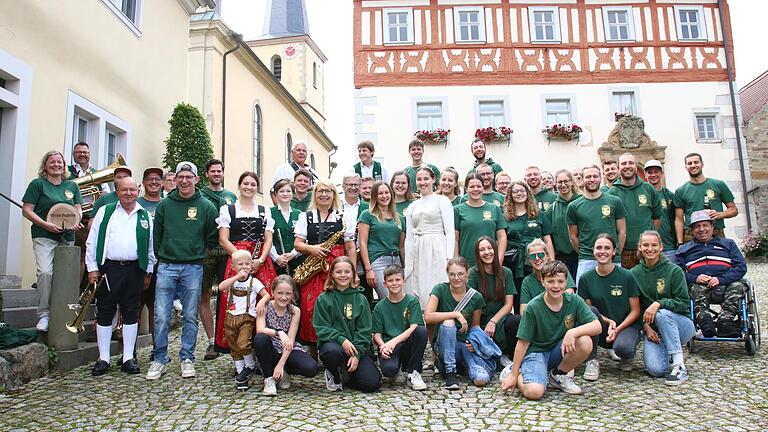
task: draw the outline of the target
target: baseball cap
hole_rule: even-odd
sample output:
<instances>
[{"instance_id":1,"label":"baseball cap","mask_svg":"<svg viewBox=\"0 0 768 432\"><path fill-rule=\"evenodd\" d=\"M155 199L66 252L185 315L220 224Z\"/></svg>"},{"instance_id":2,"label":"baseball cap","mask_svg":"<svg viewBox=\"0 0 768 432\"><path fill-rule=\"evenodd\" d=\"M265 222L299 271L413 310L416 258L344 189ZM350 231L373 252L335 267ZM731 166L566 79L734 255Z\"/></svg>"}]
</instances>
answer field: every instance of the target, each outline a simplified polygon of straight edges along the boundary
<instances>
[{"instance_id":1,"label":"baseball cap","mask_svg":"<svg viewBox=\"0 0 768 432\"><path fill-rule=\"evenodd\" d=\"M145 169L143 173L143 179L147 178L147 177L150 173L154 173L158 174L161 178L163 177L164 173L163 169L158 167L150 167L146 169Z\"/></svg>"},{"instance_id":2,"label":"baseball cap","mask_svg":"<svg viewBox=\"0 0 768 432\"><path fill-rule=\"evenodd\" d=\"M195 176L198 176L198 171L196 166L193 162L184 161L177 164L175 172L177 174L182 171L188 171L192 172Z\"/></svg>"},{"instance_id":3,"label":"baseball cap","mask_svg":"<svg viewBox=\"0 0 768 432\"><path fill-rule=\"evenodd\" d=\"M647 170L647 169L652 167L656 167L662 170L663 170L663 167L660 161L653 159L648 161L644 164L644 169Z\"/></svg>"},{"instance_id":4,"label":"baseball cap","mask_svg":"<svg viewBox=\"0 0 768 432\"><path fill-rule=\"evenodd\" d=\"M114 174L116 174L119 172L125 172L129 175L127 176L132 176L132 172L131 169L125 166L120 166L114 169Z\"/></svg>"},{"instance_id":5,"label":"baseball cap","mask_svg":"<svg viewBox=\"0 0 768 432\"><path fill-rule=\"evenodd\" d=\"M690 222L689 226L692 227L695 223L703 221L713 221L713 220L709 215L709 210L697 210L699 211L694 211L691 215Z\"/></svg>"}]
</instances>

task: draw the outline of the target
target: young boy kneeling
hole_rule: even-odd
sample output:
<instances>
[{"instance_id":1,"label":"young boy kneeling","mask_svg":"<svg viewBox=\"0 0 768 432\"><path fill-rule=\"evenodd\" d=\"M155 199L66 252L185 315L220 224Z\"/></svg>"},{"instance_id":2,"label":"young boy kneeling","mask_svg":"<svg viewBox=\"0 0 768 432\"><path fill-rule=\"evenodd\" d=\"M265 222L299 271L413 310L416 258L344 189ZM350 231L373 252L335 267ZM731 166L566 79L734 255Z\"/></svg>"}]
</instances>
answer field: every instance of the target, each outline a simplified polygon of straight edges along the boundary
<instances>
[{"instance_id":1,"label":"young boy kneeling","mask_svg":"<svg viewBox=\"0 0 768 432\"><path fill-rule=\"evenodd\" d=\"M427 340L427 333L418 297L403 292L404 278L404 269L398 265L389 265L383 272L384 284L388 290L387 297L378 302L373 312L372 322L373 340L379 351L379 359L383 376L389 378L396 378L401 370L407 375L407 381L413 390L423 390L427 388L420 374L422 367L422 360Z\"/></svg>"},{"instance_id":2,"label":"young boy kneeling","mask_svg":"<svg viewBox=\"0 0 768 432\"><path fill-rule=\"evenodd\" d=\"M529 302L522 317L517 335L518 341L515 349L513 363L505 368L501 375L501 391L513 390L517 385L525 398L533 400L541 399L547 387L548 379L556 387L570 394L580 394L583 390L566 374L573 370L586 360L592 351L592 336L598 335L602 329L596 317L583 300L578 295L565 293L567 268L561 261L554 261L544 265L542 269L543 284L546 291Z\"/></svg>"}]
</instances>

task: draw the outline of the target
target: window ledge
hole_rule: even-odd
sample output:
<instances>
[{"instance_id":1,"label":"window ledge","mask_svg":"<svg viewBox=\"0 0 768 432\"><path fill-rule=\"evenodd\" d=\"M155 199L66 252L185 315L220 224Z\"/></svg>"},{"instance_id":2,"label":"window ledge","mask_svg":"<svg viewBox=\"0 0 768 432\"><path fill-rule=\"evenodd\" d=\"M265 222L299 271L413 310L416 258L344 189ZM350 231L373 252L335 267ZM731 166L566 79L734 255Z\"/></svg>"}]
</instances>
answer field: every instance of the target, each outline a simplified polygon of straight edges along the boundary
<instances>
[{"instance_id":1,"label":"window ledge","mask_svg":"<svg viewBox=\"0 0 768 432\"><path fill-rule=\"evenodd\" d=\"M534 44L560 44L563 43L559 40L533 40L532 38L531 43Z\"/></svg>"},{"instance_id":2,"label":"window ledge","mask_svg":"<svg viewBox=\"0 0 768 432\"><path fill-rule=\"evenodd\" d=\"M715 138L713 139L697 139L696 142L700 144L722 144L723 140L719 138Z\"/></svg>"},{"instance_id":3,"label":"window ledge","mask_svg":"<svg viewBox=\"0 0 768 432\"><path fill-rule=\"evenodd\" d=\"M102 3L138 38L142 38L142 32L137 25L133 22L114 5L111 1L107 0L101 0ZM139 12L137 9L137 14Z\"/></svg>"},{"instance_id":4,"label":"window ledge","mask_svg":"<svg viewBox=\"0 0 768 432\"><path fill-rule=\"evenodd\" d=\"M485 44L488 43L484 40L456 40L455 43L460 44Z\"/></svg>"},{"instance_id":5,"label":"window ledge","mask_svg":"<svg viewBox=\"0 0 768 432\"><path fill-rule=\"evenodd\" d=\"M401 42L384 42L384 46L413 46L416 44L412 41L405 41Z\"/></svg>"}]
</instances>

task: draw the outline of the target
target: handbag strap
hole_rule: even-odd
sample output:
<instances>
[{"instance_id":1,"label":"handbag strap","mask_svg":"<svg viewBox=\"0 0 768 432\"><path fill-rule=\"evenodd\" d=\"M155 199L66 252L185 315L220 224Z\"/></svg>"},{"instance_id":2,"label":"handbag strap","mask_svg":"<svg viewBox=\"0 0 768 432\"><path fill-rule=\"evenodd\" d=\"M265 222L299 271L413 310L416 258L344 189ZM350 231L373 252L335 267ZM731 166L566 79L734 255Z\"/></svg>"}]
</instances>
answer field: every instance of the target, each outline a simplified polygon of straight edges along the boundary
<instances>
[{"instance_id":1,"label":"handbag strap","mask_svg":"<svg viewBox=\"0 0 768 432\"><path fill-rule=\"evenodd\" d=\"M467 305L477 291L474 288L468 287L467 291L454 309L453 311L456 312L461 312Z\"/></svg>"}]
</instances>

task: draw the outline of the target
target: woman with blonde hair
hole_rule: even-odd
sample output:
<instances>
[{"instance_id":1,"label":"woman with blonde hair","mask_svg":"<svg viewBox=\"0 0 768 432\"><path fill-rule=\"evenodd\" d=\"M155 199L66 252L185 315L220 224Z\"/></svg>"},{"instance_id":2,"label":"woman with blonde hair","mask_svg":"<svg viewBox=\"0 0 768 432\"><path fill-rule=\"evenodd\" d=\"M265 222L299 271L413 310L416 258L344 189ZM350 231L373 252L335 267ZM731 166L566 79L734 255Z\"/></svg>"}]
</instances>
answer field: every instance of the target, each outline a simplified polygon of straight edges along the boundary
<instances>
[{"instance_id":1,"label":"woman with blonde hair","mask_svg":"<svg viewBox=\"0 0 768 432\"><path fill-rule=\"evenodd\" d=\"M392 176L390 182L390 186L394 193L393 197L398 215L402 217L406 209L416 198L413 193L410 178L404 171L396 171Z\"/></svg>"},{"instance_id":2,"label":"woman with blonde hair","mask_svg":"<svg viewBox=\"0 0 768 432\"><path fill-rule=\"evenodd\" d=\"M459 182L460 175L454 168L449 166L442 171L439 181L439 185L437 193L441 195L446 196L454 207L461 203L461 188Z\"/></svg>"}]
</instances>

